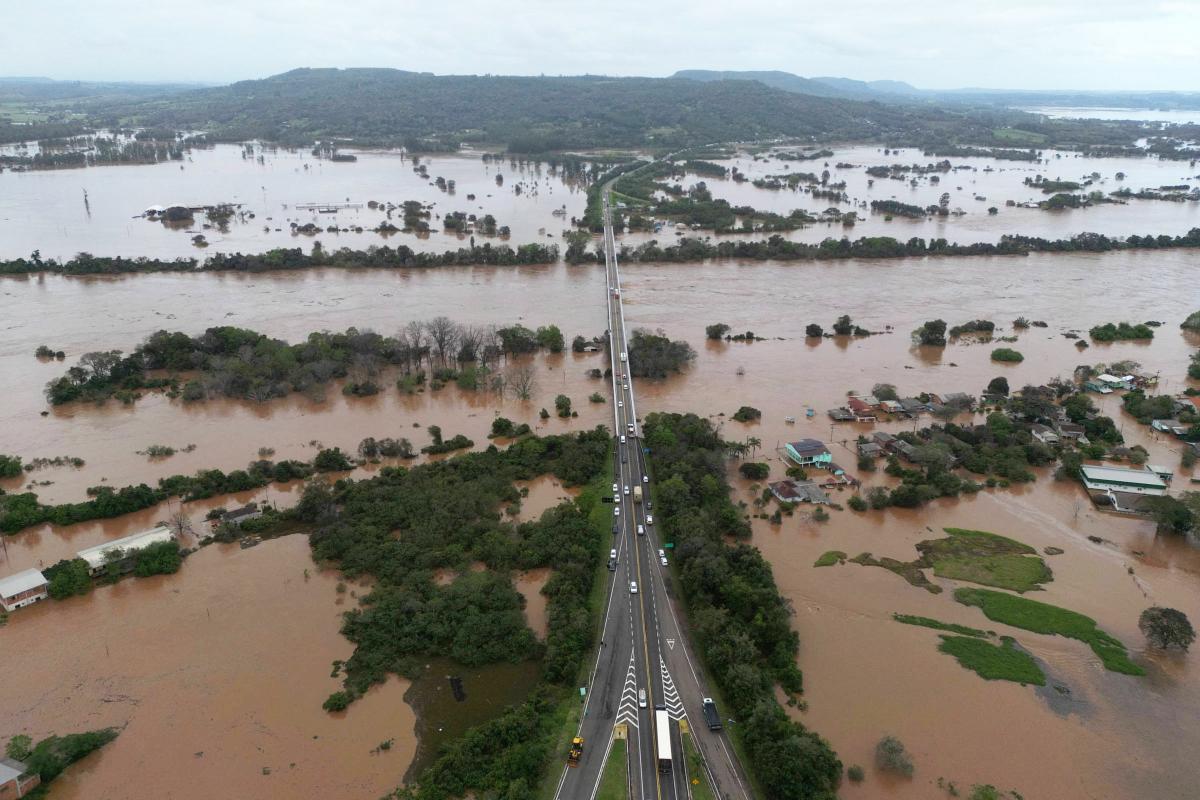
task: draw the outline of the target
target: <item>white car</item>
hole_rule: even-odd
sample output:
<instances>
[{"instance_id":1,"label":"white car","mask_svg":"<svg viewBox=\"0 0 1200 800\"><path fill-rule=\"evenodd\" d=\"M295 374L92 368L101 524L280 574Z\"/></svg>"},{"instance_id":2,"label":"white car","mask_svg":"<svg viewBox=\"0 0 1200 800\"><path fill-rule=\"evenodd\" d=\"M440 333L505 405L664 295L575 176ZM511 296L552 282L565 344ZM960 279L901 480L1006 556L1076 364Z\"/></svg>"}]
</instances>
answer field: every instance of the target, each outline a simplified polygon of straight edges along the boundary
<instances>
[{"instance_id":1,"label":"white car","mask_svg":"<svg viewBox=\"0 0 1200 800\"><path fill-rule=\"evenodd\" d=\"M651 525L653 524L653 516L647 513L646 518L646 524Z\"/></svg>"},{"instance_id":2,"label":"white car","mask_svg":"<svg viewBox=\"0 0 1200 800\"><path fill-rule=\"evenodd\" d=\"M618 485L619 484L615 483L612 486L612 491L615 495L619 490Z\"/></svg>"},{"instance_id":3,"label":"white car","mask_svg":"<svg viewBox=\"0 0 1200 800\"><path fill-rule=\"evenodd\" d=\"M665 567L668 566L668 561L666 557L662 556L661 558L660 556L660 561L661 565Z\"/></svg>"},{"instance_id":4,"label":"white car","mask_svg":"<svg viewBox=\"0 0 1200 800\"><path fill-rule=\"evenodd\" d=\"M615 505L614 510L614 517L619 517L620 515L620 507Z\"/></svg>"},{"instance_id":5,"label":"white car","mask_svg":"<svg viewBox=\"0 0 1200 800\"><path fill-rule=\"evenodd\" d=\"M638 535L645 535L645 529L644 525L638 523L637 530Z\"/></svg>"},{"instance_id":6,"label":"white car","mask_svg":"<svg viewBox=\"0 0 1200 800\"><path fill-rule=\"evenodd\" d=\"M615 560L617 557L617 550L615 549L611 549L610 552L610 559ZM661 550L660 553L661 555Z\"/></svg>"},{"instance_id":7,"label":"white car","mask_svg":"<svg viewBox=\"0 0 1200 800\"><path fill-rule=\"evenodd\" d=\"M624 444L625 442L626 444L626 437L623 433L620 437L620 443Z\"/></svg>"},{"instance_id":8,"label":"white car","mask_svg":"<svg viewBox=\"0 0 1200 800\"><path fill-rule=\"evenodd\" d=\"M638 590L637 581L630 581L630 594L637 594Z\"/></svg>"},{"instance_id":9,"label":"white car","mask_svg":"<svg viewBox=\"0 0 1200 800\"><path fill-rule=\"evenodd\" d=\"M623 408L623 400L618 400L618 406L619 408Z\"/></svg>"},{"instance_id":10,"label":"white car","mask_svg":"<svg viewBox=\"0 0 1200 800\"><path fill-rule=\"evenodd\" d=\"M642 478L642 482L647 484L649 480L648 475L643 475Z\"/></svg>"},{"instance_id":11,"label":"white car","mask_svg":"<svg viewBox=\"0 0 1200 800\"><path fill-rule=\"evenodd\" d=\"M627 484L623 489L623 494L627 497L630 493L630 488Z\"/></svg>"},{"instance_id":12,"label":"white car","mask_svg":"<svg viewBox=\"0 0 1200 800\"><path fill-rule=\"evenodd\" d=\"M658 554L660 558L665 558L665 553L664 549L659 548L661 549L658 549ZM614 553L615 555L615 551L613 551Z\"/></svg>"}]
</instances>

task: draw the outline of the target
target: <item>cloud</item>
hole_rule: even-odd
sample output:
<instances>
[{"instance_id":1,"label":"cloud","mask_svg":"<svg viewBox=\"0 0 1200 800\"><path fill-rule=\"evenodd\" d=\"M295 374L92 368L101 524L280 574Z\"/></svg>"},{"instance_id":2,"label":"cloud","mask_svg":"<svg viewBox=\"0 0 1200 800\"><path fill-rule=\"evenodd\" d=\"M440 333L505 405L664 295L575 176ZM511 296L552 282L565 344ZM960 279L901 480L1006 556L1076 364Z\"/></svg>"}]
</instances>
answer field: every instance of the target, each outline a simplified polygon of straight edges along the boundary
<instances>
[{"instance_id":1,"label":"cloud","mask_svg":"<svg viewBox=\"0 0 1200 800\"><path fill-rule=\"evenodd\" d=\"M933 0L904 4L888 0L861 0L846 4L745 0L737 3L665 0L653 4L623 0L594 3L511 0L506 4L468 0L451 3L415 3L402 0L213 0L188 8L138 0L44 0L25 4L0 27L0 74L99 80L185 80L223 82L265 76L301 66L379 66L445 73L666 75L679 68L780 69L803 75L842 75L861 79L894 78L931 88L982 86L1003 88L1160 89L1200 90L1200 60L1195 59L1195 32L1200 30L1200 3L1117 0L1010 0L1004 4L974 0Z\"/></svg>"}]
</instances>

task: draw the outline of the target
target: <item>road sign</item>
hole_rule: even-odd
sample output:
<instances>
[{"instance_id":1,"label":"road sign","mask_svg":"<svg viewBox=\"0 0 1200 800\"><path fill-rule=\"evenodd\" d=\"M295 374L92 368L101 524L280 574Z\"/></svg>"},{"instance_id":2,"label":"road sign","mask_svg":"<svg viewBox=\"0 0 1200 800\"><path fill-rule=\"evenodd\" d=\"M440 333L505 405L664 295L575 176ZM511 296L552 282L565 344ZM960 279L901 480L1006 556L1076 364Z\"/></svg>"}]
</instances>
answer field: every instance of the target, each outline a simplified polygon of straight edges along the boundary
<instances>
[{"instance_id":1,"label":"road sign","mask_svg":"<svg viewBox=\"0 0 1200 800\"><path fill-rule=\"evenodd\" d=\"M674 543L672 542L668 542L663 545L665 549L673 549L674 547Z\"/></svg>"}]
</instances>

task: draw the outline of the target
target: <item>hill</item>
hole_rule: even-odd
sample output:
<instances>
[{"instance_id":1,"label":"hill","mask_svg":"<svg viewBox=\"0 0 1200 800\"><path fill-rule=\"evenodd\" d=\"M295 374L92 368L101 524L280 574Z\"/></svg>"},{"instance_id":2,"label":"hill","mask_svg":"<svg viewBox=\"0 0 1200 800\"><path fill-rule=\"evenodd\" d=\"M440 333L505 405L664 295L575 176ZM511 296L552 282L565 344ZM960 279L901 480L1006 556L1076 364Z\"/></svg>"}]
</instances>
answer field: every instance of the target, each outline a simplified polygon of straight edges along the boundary
<instances>
[{"instance_id":1,"label":"hill","mask_svg":"<svg viewBox=\"0 0 1200 800\"><path fill-rule=\"evenodd\" d=\"M348 138L364 145L410 144L422 149L452 148L463 142L505 145L515 153L602 147L678 147L726 141L787 137L813 140L858 140L916 144L947 141L991 141L993 129L1003 122L1000 112L985 116L805 94L746 80L688 80L667 78L443 76L386 69L299 69L276 76L96 109L121 123L207 130L221 140L257 138L302 146L319 139Z\"/></svg>"},{"instance_id":2,"label":"hill","mask_svg":"<svg viewBox=\"0 0 1200 800\"><path fill-rule=\"evenodd\" d=\"M676 71L670 78L709 82L735 80L753 80L768 86L786 91L814 96L847 99L880 99L868 89L865 93L854 86L842 86L828 81L845 81L850 84L863 83L846 79L809 79L790 73L776 70L768 71L724 71L692 69Z\"/></svg>"}]
</instances>

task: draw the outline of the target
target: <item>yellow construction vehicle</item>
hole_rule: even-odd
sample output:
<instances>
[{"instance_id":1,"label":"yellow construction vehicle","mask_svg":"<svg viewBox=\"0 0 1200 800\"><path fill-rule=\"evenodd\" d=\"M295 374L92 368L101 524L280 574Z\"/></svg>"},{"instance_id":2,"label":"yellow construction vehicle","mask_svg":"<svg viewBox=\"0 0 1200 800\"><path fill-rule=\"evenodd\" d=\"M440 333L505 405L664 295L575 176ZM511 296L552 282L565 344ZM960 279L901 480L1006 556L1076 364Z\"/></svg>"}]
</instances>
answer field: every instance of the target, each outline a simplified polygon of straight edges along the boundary
<instances>
[{"instance_id":1,"label":"yellow construction vehicle","mask_svg":"<svg viewBox=\"0 0 1200 800\"><path fill-rule=\"evenodd\" d=\"M575 737L572 741L568 754L568 766L573 767L577 767L582 753L584 740L580 737Z\"/></svg>"}]
</instances>

